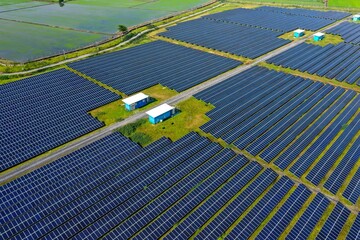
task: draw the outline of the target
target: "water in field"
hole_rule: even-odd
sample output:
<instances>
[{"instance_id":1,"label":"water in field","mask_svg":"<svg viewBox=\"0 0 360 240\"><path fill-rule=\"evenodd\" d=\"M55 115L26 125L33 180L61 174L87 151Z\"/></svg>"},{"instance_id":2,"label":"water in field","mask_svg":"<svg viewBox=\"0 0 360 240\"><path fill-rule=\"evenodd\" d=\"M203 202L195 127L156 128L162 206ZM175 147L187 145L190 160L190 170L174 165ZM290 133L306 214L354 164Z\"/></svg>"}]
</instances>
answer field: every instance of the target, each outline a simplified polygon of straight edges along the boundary
<instances>
[{"instance_id":1,"label":"water in field","mask_svg":"<svg viewBox=\"0 0 360 240\"><path fill-rule=\"evenodd\" d=\"M93 42L109 38L118 31L118 25L134 26L148 21L158 19L182 10L185 10L200 4L207 2L207 0L176 0L172 1L164 0L155 1L143 0L126 0L122 1L114 0L106 0L102 1L90 0L76 0L69 2L66 1L62 7L57 2L50 4L45 1L39 2L27 0L5 0L0 5L0 27L0 58L22 62L35 59L57 53L82 47L89 45Z\"/></svg>"}]
</instances>

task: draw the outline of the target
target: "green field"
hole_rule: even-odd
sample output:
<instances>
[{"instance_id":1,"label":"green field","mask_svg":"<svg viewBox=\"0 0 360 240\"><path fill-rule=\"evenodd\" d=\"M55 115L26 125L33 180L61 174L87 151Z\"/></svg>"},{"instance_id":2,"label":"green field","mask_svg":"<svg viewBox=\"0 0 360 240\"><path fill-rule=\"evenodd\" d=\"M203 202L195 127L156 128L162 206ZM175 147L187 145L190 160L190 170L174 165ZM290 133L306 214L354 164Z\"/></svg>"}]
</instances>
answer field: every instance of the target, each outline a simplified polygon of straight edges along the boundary
<instances>
[{"instance_id":1,"label":"green field","mask_svg":"<svg viewBox=\"0 0 360 240\"><path fill-rule=\"evenodd\" d=\"M117 26L121 24L128 26L135 25L170 14L170 12L164 11L128 8L120 8L102 7L73 4L67 4L63 7L59 7L59 5L52 4L39 7L24 9L8 12L0 13L0 18L36 23L64 28L68 28L86 31L92 31L101 33L112 34L118 31Z\"/></svg>"},{"instance_id":2,"label":"green field","mask_svg":"<svg viewBox=\"0 0 360 240\"><path fill-rule=\"evenodd\" d=\"M20 3L31 2L31 0L3 0L0 2L0 6L9 5L16 4Z\"/></svg>"},{"instance_id":3,"label":"green field","mask_svg":"<svg viewBox=\"0 0 360 240\"><path fill-rule=\"evenodd\" d=\"M100 34L93 34L55 28L46 27L29 24L13 22L2 20L0 20L0 57L17 61L22 62L53 54L63 53L63 51L72 50L83 46L92 44L94 42L99 41L105 38L105 36Z\"/></svg>"},{"instance_id":4,"label":"green field","mask_svg":"<svg viewBox=\"0 0 360 240\"><path fill-rule=\"evenodd\" d=\"M334 7L343 7L356 8L360 8L360 1L358 0L329 0L329 6Z\"/></svg>"},{"instance_id":5,"label":"green field","mask_svg":"<svg viewBox=\"0 0 360 240\"><path fill-rule=\"evenodd\" d=\"M229 0L225 2L240 2L255 3L253 4L259 3L280 4L306 6L324 6L324 4L323 0L272 0L256 0L252 1L248 0ZM358 0L328 0L328 6L331 7L337 7L356 8L360 8L360 1Z\"/></svg>"},{"instance_id":6,"label":"green field","mask_svg":"<svg viewBox=\"0 0 360 240\"><path fill-rule=\"evenodd\" d=\"M9 0L5 0L0 3L1 32L0 45L0 58L18 62L22 62L65 52L63 51L73 50L90 45L92 43L109 38L118 31L118 25L134 26L148 21L158 19L169 15L179 11L185 10L204 3L209 0L186 0L182 1L178 0L173 1L163 0L156 1L144 0L126 0L122 1L112 0L97 1L93 0L75 0L66 2L64 6L60 7L58 3L48 4L52 1Z\"/></svg>"}]
</instances>

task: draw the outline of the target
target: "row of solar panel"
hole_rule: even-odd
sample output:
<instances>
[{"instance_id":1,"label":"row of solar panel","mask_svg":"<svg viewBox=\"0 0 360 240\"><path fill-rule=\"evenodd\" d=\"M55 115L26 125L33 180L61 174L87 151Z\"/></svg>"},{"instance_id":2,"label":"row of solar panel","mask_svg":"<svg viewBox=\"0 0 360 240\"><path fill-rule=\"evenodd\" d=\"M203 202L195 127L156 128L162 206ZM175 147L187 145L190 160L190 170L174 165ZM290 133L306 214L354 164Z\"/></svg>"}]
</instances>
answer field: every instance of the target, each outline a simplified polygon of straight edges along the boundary
<instances>
[{"instance_id":1,"label":"row of solar panel","mask_svg":"<svg viewBox=\"0 0 360 240\"><path fill-rule=\"evenodd\" d=\"M117 132L12 182L0 188L1 208L1 222L0 227L3 239L13 237L22 238L73 238L78 239L103 237L108 239L134 237L138 239L150 238L155 239L163 236L167 239L184 239L199 233L195 238L217 237L229 232L230 239L234 236L251 236L277 205L284 214L276 213L264 227L259 236L280 236L301 208L307 209L305 203L311 193L303 184L295 187L293 182L287 177L278 178L277 174L269 169L263 170L260 164L248 161L244 156L236 155L232 150L226 149L195 133L191 133L173 143L167 139L163 138L145 148L140 147ZM329 226L332 236L339 234L348 216L349 211L342 206L339 211L336 207L324 225ZM314 224L311 228L307 228L308 236L324 212L319 211L309 217ZM317 198L323 198L327 206L329 201L319 193L310 206L314 205ZM230 228L241 215L245 216L230 232ZM294 188L294 192L279 206L284 197ZM352 230L351 234L356 233L359 229ZM210 222L206 227L202 228L206 222ZM295 223L294 228L298 228L299 223ZM259 203L253 203L259 198ZM340 218L334 218L336 213Z\"/></svg>"},{"instance_id":2,"label":"row of solar panel","mask_svg":"<svg viewBox=\"0 0 360 240\"><path fill-rule=\"evenodd\" d=\"M316 18L305 16L293 14L282 13L282 11L290 11L285 9L278 11L268 11L264 8L248 9L239 8L232 10L226 11L205 16L204 18L209 19L231 23L255 27L259 27L275 31L284 32L288 32L300 28L314 31L324 27L336 21L335 19ZM321 13L316 11L312 11L315 13Z\"/></svg>"},{"instance_id":3,"label":"row of solar panel","mask_svg":"<svg viewBox=\"0 0 360 240\"><path fill-rule=\"evenodd\" d=\"M0 88L3 102L1 124L4 130L1 133L0 156L0 171L4 170L50 150L67 142L103 126L103 124L95 119L89 116L87 112L93 109L121 98L113 93L65 69L61 69L55 71L28 78L21 81L3 85Z\"/></svg>"},{"instance_id":4,"label":"row of solar panel","mask_svg":"<svg viewBox=\"0 0 360 240\"><path fill-rule=\"evenodd\" d=\"M70 67L114 88L129 95L150 87L159 83L170 88L180 92L192 87L233 68L241 65L241 62L185 47L161 41L157 41L124 50L111 53L69 64Z\"/></svg>"},{"instance_id":5,"label":"row of solar panel","mask_svg":"<svg viewBox=\"0 0 360 240\"><path fill-rule=\"evenodd\" d=\"M310 44L303 43L266 61L270 63L295 70L306 72L331 79L335 79L339 81L344 81L350 84L356 83L360 85L360 46L355 46L351 44L341 43L335 46L330 44L324 47L321 47Z\"/></svg>"},{"instance_id":6,"label":"row of solar panel","mask_svg":"<svg viewBox=\"0 0 360 240\"><path fill-rule=\"evenodd\" d=\"M278 38L280 33L258 28L243 26L205 19L199 19L191 21L185 22L169 28L167 32L160 33L159 35L165 37L201 46L212 49L218 50L236 55L243 56L249 58L256 58L280 47L290 42L291 41Z\"/></svg>"},{"instance_id":7,"label":"row of solar panel","mask_svg":"<svg viewBox=\"0 0 360 240\"><path fill-rule=\"evenodd\" d=\"M350 13L333 11L318 11L305 9L299 8L282 8L266 6L262 6L262 7L257 8L257 10L269 11L278 12L285 14L292 15L307 16L305 17L323 18L328 19L339 20L344 18L350 15Z\"/></svg>"},{"instance_id":8,"label":"row of solar panel","mask_svg":"<svg viewBox=\"0 0 360 240\"><path fill-rule=\"evenodd\" d=\"M210 88L194 96L214 105L216 108L207 113L211 120L199 128L204 131L224 140L229 144L233 144L241 149L245 149L254 156L258 155L267 162L275 160L275 164L284 170L293 162L290 171L300 178L323 152L325 153L306 177L313 185L318 185L348 146L350 146L360 127L359 121L360 115L356 113L360 105L360 96L353 91L346 91L342 88L338 88L318 82L314 82L296 77L258 67L254 67L224 82ZM357 149L342 158L342 162L354 161L358 158ZM336 192L344 182L347 175L345 171L342 178L336 178L337 186ZM326 149L332 141L339 133L341 134L330 148ZM349 165L347 172L354 166ZM345 124L349 124L343 132Z\"/></svg>"},{"instance_id":9,"label":"row of solar panel","mask_svg":"<svg viewBox=\"0 0 360 240\"><path fill-rule=\"evenodd\" d=\"M355 23L345 22L342 23L326 31L328 33L339 35L343 38L345 42L347 42L355 44L360 44L360 25Z\"/></svg>"}]
</instances>

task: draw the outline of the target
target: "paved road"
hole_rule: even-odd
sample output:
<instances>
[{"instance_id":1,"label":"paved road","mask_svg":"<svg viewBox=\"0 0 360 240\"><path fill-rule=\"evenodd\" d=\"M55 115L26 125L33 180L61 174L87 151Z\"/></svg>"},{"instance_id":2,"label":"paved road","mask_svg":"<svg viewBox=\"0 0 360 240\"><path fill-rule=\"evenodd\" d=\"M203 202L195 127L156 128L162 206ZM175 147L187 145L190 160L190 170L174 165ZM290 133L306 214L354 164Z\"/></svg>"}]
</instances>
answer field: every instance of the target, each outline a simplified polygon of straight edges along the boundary
<instances>
[{"instance_id":1,"label":"paved road","mask_svg":"<svg viewBox=\"0 0 360 240\"><path fill-rule=\"evenodd\" d=\"M38 160L25 163L16 168L6 171L0 175L0 185L4 184L31 171L60 158L65 155L69 154L74 151L106 136L109 135L118 128L146 117L145 110L120 122L114 124L81 138L75 140L61 149L54 151L49 155L39 159ZM304 42L313 36L308 36L310 37L297 41L295 41L257 59L249 65L243 65L196 86L185 91L165 101L158 104L159 105L165 102L169 104L174 105L189 98L197 93L202 91L228 79L264 61ZM342 21L322 29L324 30L337 25L341 23Z\"/></svg>"}]
</instances>

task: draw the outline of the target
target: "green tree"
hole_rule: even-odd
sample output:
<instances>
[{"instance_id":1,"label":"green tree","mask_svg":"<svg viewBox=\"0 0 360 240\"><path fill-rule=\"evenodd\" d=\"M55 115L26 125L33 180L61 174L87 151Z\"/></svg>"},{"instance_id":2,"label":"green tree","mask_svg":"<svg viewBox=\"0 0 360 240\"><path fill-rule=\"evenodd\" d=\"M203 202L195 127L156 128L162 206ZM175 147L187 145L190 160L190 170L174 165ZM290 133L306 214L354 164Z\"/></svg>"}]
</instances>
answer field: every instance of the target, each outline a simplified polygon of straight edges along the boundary
<instances>
[{"instance_id":1,"label":"green tree","mask_svg":"<svg viewBox=\"0 0 360 240\"><path fill-rule=\"evenodd\" d=\"M127 27L123 25L119 25L118 28L119 31L125 33L128 31Z\"/></svg>"}]
</instances>

